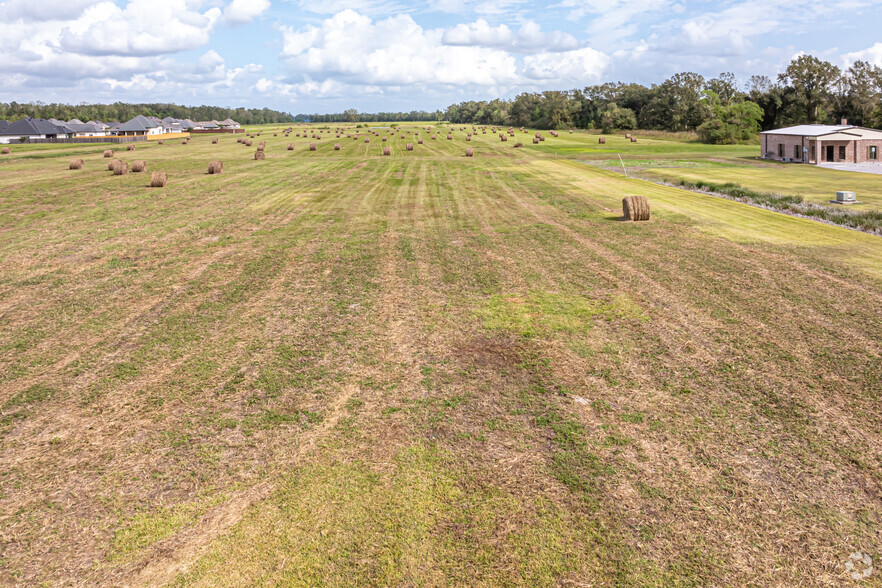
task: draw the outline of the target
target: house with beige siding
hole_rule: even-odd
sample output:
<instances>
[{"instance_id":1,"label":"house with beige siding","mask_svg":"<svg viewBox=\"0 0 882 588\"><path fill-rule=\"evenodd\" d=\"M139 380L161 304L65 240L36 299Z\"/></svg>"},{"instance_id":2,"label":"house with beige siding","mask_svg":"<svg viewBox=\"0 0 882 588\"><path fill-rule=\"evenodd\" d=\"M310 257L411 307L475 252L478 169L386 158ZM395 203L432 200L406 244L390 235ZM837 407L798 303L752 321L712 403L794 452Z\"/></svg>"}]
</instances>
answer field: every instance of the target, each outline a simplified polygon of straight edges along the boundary
<instances>
[{"instance_id":1,"label":"house with beige siding","mask_svg":"<svg viewBox=\"0 0 882 588\"><path fill-rule=\"evenodd\" d=\"M802 125L764 132L760 134L762 158L791 163L806 163L818 165L824 163L882 163L882 131L849 125L844 120L842 125Z\"/></svg>"}]
</instances>

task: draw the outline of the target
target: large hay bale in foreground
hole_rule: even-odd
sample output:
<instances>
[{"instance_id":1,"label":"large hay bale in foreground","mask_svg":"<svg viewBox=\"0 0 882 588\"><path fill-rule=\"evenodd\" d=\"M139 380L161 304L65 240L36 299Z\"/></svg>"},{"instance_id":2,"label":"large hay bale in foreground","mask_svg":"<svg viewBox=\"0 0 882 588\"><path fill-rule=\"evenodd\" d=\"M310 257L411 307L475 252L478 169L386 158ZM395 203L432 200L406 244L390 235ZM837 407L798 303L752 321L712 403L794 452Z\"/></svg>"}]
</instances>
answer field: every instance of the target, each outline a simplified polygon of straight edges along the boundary
<instances>
[{"instance_id":1,"label":"large hay bale in foreground","mask_svg":"<svg viewBox=\"0 0 882 588\"><path fill-rule=\"evenodd\" d=\"M124 175L128 175L129 171L129 167L128 163L121 161L117 161L113 167L113 175L118 176Z\"/></svg>"},{"instance_id":2,"label":"large hay bale in foreground","mask_svg":"<svg viewBox=\"0 0 882 588\"><path fill-rule=\"evenodd\" d=\"M83 169L84 165L84 163L83 159L75 159L70 161L69 165L69 169L72 170L78 170Z\"/></svg>"},{"instance_id":3,"label":"large hay bale in foreground","mask_svg":"<svg viewBox=\"0 0 882 588\"><path fill-rule=\"evenodd\" d=\"M166 172L153 172L151 176L150 187L166 187L168 182L168 176Z\"/></svg>"},{"instance_id":4,"label":"large hay bale in foreground","mask_svg":"<svg viewBox=\"0 0 882 588\"><path fill-rule=\"evenodd\" d=\"M465 151L465 156L468 157L473 157L474 155L474 149L470 148L467 148Z\"/></svg>"},{"instance_id":5,"label":"large hay bale in foreground","mask_svg":"<svg viewBox=\"0 0 882 588\"><path fill-rule=\"evenodd\" d=\"M209 165L208 170L208 174L212 175L219 174L223 172L223 161L212 161Z\"/></svg>"},{"instance_id":6,"label":"large hay bale in foreground","mask_svg":"<svg viewBox=\"0 0 882 588\"><path fill-rule=\"evenodd\" d=\"M103 157L106 158L112 158L114 154L113 150L105 150L103 153Z\"/></svg>"},{"instance_id":7,"label":"large hay bale in foreground","mask_svg":"<svg viewBox=\"0 0 882 588\"><path fill-rule=\"evenodd\" d=\"M650 209L648 201L645 196L628 196L622 200L623 208L623 215L625 220L634 221L646 221L650 220Z\"/></svg>"},{"instance_id":8,"label":"large hay bale in foreground","mask_svg":"<svg viewBox=\"0 0 882 588\"><path fill-rule=\"evenodd\" d=\"M266 158L265 152L261 150L259 150L255 152L254 157L255 160L265 160Z\"/></svg>"},{"instance_id":9,"label":"large hay bale in foreground","mask_svg":"<svg viewBox=\"0 0 882 588\"><path fill-rule=\"evenodd\" d=\"M140 160L132 162L132 173L140 173L146 171L146 161Z\"/></svg>"}]
</instances>

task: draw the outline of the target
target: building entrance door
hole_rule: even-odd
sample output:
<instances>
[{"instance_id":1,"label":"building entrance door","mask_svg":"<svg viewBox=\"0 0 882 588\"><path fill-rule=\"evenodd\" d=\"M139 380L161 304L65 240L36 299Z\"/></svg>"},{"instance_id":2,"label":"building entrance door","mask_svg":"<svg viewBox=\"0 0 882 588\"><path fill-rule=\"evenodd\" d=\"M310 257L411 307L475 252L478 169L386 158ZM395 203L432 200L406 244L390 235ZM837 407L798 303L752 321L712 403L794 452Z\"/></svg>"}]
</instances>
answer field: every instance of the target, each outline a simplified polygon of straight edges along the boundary
<instances>
[{"instance_id":1,"label":"building entrance door","mask_svg":"<svg viewBox=\"0 0 882 588\"><path fill-rule=\"evenodd\" d=\"M826 149L826 161L829 162L833 162L834 160L834 146L827 146Z\"/></svg>"}]
</instances>

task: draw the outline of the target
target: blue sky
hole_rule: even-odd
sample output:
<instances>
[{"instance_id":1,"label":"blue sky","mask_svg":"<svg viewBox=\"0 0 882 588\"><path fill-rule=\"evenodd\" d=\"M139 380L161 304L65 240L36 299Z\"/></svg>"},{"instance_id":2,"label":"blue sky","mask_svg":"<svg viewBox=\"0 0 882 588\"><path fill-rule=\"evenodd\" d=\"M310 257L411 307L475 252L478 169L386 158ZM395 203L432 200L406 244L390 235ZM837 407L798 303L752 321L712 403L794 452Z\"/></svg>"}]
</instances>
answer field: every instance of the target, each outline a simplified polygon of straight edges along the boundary
<instances>
[{"instance_id":1,"label":"blue sky","mask_svg":"<svg viewBox=\"0 0 882 588\"><path fill-rule=\"evenodd\" d=\"M294 113L331 112L354 108L365 111L433 110L464 100L513 96L522 91L575 88L605 81L659 82L679 71L694 71L710 77L732 70L743 83L752 74L776 75L799 53L811 53L843 67L860 58L882 66L882 1L869 0L554 0L545 3L516 0L433 0L418 2L379 0L0 0L0 101L87 102L167 102L274 108Z\"/></svg>"}]
</instances>

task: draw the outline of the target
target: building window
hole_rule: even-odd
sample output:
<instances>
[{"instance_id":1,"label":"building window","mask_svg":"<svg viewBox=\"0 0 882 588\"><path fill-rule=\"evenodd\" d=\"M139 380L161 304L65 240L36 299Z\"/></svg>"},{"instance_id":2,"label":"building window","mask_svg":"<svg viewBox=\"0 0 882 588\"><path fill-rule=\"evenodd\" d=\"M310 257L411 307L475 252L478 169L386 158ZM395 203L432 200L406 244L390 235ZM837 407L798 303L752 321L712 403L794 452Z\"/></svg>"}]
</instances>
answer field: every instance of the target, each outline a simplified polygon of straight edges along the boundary
<instances>
[{"instance_id":1,"label":"building window","mask_svg":"<svg viewBox=\"0 0 882 588\"><path fill-rule=\"evenodd\" d=\"M877 160L877 146L869 146L868 151L868 159L873 161Z\"/></svg>"},{"instance_id":2,"label":"building window","mask_svg":"<svg viewBox=\"0 0 882 588\"><path fill-rule=\"evenodd\" d=\"M799 159L801 158L800 151L800 147L797 145L798 146L794 146L794 153L793 158L798 160Z\"/></svg>"},{"instance_id":3,"label":"building window","mask_svg":"<svg viewBox=\"0 0 882 588\"><path fill-rule=\"evenodd\" d=\"M778 156L781 158L785 157L784 156L784 146L783 144L779 144L778 147Z\"/></svg>"},{"instance_id":4,"label":"building window","mask_svg":"<svg viewBox=\"0 0 882 588\"><path fill-rule=\"evenodd\" d=\"M813 145L811 148L811 160L814 161L816 160L816 147Z\"/></svg>"},{"instance_id":5,"label":"building window","mask_svg":"<svg viewBox=\"0 0 882 588\"><path fill-rule=\"evenodd\" d=\"M840 146L839 149L839 159L843 162L846 158L846 147L844 146Z\"/></svg>"}]
</instances>

